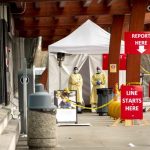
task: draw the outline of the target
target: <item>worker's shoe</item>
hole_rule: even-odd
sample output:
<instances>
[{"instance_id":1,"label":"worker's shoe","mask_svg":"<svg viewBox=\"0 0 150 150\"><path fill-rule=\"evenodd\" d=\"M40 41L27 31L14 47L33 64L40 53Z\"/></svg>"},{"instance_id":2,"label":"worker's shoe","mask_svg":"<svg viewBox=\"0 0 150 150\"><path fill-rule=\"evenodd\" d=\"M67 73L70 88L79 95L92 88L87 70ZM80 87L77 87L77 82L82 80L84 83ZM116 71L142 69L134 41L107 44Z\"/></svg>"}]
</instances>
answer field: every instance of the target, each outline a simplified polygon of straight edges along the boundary
<instances>
[{"instance_id":1,"label":"worker's shoe","mask_svg":"<svg viewBox=\"0 0 150 150\"><path fill-rule=\"evenodd\" d=\"M79 107L83 105L79 102L77 102L77 105L79 105L77 108L77 113L82 113L82 109L83 108Z\"/></svg>"},{"instance_id":2,"label":"worker's shoe","mask_svg":"<svg viewBox=\"0 0 150 150\"><path fill-rule=\"evenodd\" d=\"M82 113L82 108L79 108L78 106L77 113Z\"/></svg>"}]
</instances>

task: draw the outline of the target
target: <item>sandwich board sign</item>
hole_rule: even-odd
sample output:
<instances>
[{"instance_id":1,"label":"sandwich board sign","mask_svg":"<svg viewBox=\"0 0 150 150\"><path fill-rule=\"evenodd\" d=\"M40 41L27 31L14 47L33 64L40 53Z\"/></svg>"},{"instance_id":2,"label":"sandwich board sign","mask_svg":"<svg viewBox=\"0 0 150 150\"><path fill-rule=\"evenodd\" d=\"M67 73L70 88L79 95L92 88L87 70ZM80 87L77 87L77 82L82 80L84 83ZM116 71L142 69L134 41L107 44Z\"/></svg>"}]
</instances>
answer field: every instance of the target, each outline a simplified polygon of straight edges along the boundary
<instances>
[{"instance_id":1,"label":"sandwich board sign","mask_svg":"<svg viewBox=\"0 0 150 150\"><path fill-rule=\"evenodd\" d=\"M121 89L121 119L143 119L143 91L142 86L135 86L131 85L133 86L122 86Z\"/></svg>"},{"instance_id":2,"label":"sandwich board sign","mask_svg":"<svg viewBox=\"0 0 150 150\"><path fill-rule=\"evenodd\" d=\"M57 107L57 111L56 116L57 123L77 123L77 106L75 105L77 102L77 92L73 90L72 89L69 93L65 93L65 91L63 90L57 90L59 91L54 91L54 103Z\"/></svg>"}]
</instances>

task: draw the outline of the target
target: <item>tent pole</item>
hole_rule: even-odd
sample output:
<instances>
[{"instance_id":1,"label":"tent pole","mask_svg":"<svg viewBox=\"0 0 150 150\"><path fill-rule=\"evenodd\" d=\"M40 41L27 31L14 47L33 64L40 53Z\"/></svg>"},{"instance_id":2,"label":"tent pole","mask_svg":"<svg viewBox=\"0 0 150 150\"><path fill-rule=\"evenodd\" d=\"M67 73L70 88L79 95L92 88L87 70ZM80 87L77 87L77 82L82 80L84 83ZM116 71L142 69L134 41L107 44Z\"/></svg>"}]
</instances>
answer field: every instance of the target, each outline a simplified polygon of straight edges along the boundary
<instances>
[{"instance_id":1,"label":"tent pole","mask_svg":"<svg viewBox=\"0 0 150 150\"><path fill-rule=\"evenodd\" d=\"M61 73L62 61L60 59L59 64L59 90L61 90Z\"/></svg>"},{"instance_id":2,"label":"tent pole","mask_svg":"<svg viewBox=\"0 0 150 150\"><path fill-rule=\"evenodd\" d=\"M61 90L61 66L59 66L59 90Z\"/></svg>"},{"instance_id":3,"label":"tent pole","mask_svg":"<svg viewBox=\"0 0 150 150\"><path fill-rule=\"evenodd\" d=\"M61 73L62 61L64 61L65 54L63 53L57 53L57 59L59 67L59 89L60 91L62 87L61 86Z\"/></svg>"}]
</instances>

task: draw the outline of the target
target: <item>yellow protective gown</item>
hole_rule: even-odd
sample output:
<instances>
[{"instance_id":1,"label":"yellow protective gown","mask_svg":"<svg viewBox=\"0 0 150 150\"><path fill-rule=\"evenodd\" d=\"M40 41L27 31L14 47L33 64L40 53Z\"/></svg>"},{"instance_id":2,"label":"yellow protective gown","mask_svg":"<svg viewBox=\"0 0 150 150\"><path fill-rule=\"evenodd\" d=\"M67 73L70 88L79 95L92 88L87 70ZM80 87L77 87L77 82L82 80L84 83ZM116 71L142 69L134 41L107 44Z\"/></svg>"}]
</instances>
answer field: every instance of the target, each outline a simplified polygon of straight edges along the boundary
<instances>
[{"instance_id":1,"label":"yellow protective gown","mask_svg":"<svg viewBox=\"0 0 150 150\"><path fill-rule=\"evenodd\" d=\"M92 82L91 80L93 87L92 88L92 92L90 98L90 104L97 104L98 97L97 94L97 89L100 88L105 88L106 78L104 74L102 73L97 73L93 75L92 78ZM99 85L97 85L97 81L101 82L101 84Z\"/></svg>"},{"instance_id":2,"label":"yellow protective gown","mask_svg":"<svg viewBox=\"0 0 150 150\"><path fill-rule=\"evenodd\" d=\"M70 78L69 79L69 89L72 90L76 90L77 92L77 102L81 102L79 103L83 104L82 89L83 81L82 76L78 73L76 74L71 74Z\"/></svg>"}]
</instances>

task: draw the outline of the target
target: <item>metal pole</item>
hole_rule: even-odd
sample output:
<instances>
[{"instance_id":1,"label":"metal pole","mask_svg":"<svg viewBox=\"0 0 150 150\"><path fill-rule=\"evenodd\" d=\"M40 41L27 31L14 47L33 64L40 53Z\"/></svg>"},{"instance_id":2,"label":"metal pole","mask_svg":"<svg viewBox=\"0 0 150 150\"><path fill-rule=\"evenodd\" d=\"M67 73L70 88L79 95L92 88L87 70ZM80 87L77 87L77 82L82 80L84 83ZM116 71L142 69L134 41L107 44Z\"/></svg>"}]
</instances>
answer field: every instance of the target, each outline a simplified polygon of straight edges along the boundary
<instances>
[{"instance_id":1,"label":"metal pole","mask_svg":"<svg viewBox=\"0 0 150 150\"><path fill-rule=\"evenodd\" d=\"M33 68L32 72L33 70L33 93L35 93L35 67L34 64L32 70Z\"/></svg>"},{"instance_id":2,"label":"metal pole","mask_svg":"<svg viewBox=\"0 0 150 150\"><path fill-rule=\"evenodd\" d=\"M23 127L22 125L24 133L25 134L27 134L27 66L26 59L24 59L24 63L23 74L23 112L24 110L23 117L23 125L22 123Z\"/></svg>"},{"instance_id":3,"label":"metal pole","mask_svg":"<svg viewBox=\"0 0 150 150\"><path fill-rule=\"evenodd\" d=\"M62 61L60 59L59 64L59 90L61 90L61 73Z\"/></svg>"},{"instance_id":4,"label":"metal pole","mask_svg":"<svg viewBox=\"0 0 150 150\"><path fill-rule=\"evenodd\" d=\"M59 90L61 90L61 66L59 66Z\"/></svg>"},{"instance_id":5,"label":"metal pole","mask_svg":"<svg viewBox=\"0 0 150 150\"><path fill-rule=\"evenodd\" d=\"M7 80L7 75L6 60L6 50L7 42L6 44L7 40L6 33L5 34L6 30L5 24L6 26L5 21L5 13L4 15L5 11L5 6L3 2L2 5L2 9L3 13L2 11L3 16L3 20L2 23L3 21L2 29L3 33L2 34L2 38L3 50L3 54L4 68L3 67L4 71L4 75L3 73L4 77L3 75L4 79L3 77L4 93L3 92L4 96L5 97L3 97L5 102L5 106L6 106L10 103L8 101L7 90L8 86L7 88L7 82L8 78Z\"/></svg>"},{"instance_id":6,"label":"metal pole","mask_svg":"<svg viewBox=\"0 0 150 150\"><path fill-rule=\"evenodd\" d=\"M62 87L61 86L61 72L62 62L64 59L65 54L63 53L57 53L57 59L59 67L59 89L60 91Z\"/></svg>"}]
</instances>

